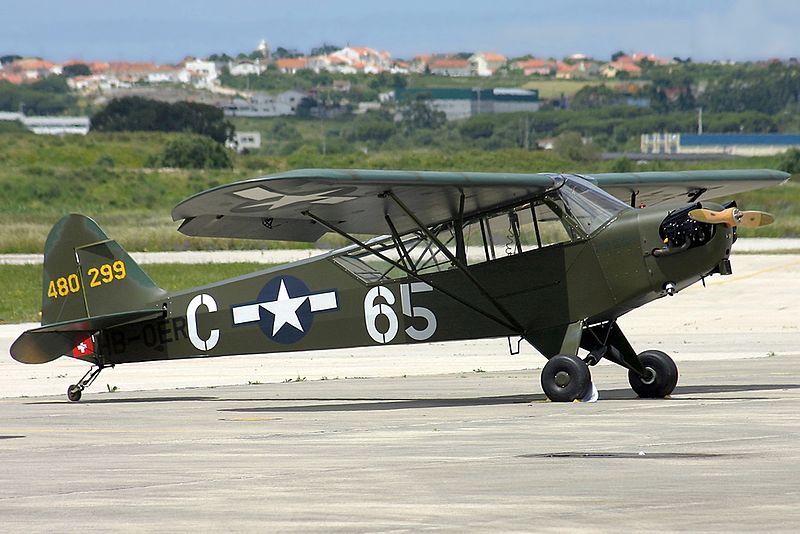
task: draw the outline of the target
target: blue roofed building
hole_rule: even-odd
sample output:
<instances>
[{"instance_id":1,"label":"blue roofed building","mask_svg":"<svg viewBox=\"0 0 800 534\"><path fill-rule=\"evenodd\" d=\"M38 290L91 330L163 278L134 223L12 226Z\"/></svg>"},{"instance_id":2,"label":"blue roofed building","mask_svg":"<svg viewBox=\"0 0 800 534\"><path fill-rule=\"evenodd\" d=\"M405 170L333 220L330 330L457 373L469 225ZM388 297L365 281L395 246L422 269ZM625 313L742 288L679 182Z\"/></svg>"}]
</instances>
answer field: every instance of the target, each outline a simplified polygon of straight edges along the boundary
<instances>
[{"instance_id":1,"label":"blue roofed building","mask_svg":"<svg viewBox=\"0 0 800 534\"><path fill-rule=\"evenodd\" d=\"M704 134L654 133L641 135L641 152L648 154L720 154L736 156L765 156L778 154L792 148L800 149L800 134L781 134L777 133L757 134L714 133Z\"/></svg>"}]
</instances>

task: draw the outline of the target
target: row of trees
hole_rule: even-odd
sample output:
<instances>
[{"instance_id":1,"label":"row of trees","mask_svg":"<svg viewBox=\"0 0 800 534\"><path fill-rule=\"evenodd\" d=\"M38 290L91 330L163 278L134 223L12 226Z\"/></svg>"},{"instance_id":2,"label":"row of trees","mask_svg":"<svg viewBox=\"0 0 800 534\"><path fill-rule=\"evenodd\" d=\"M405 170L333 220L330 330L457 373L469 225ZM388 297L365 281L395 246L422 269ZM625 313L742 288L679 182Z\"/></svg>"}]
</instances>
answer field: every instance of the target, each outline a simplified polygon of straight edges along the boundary
<instances>
[{"instance_id":1,"label":"row of trees","mask_svg":"<svg viewBox=\"0 0 800 534\"><path fill-rule=\"evenodd\" d=\"M76 99L70 92L64 76L51 76L30 84L16 85L0 79L0 110L7 111L22 111L29 115L56 115L63 114L73 109L76 104Z\"/></svg>"},{"instance_id":2,"label":"row of trees","mask_svg":"<svg viewBox=\"0 0 800 534\"><path fill-rule=\"evenodd\" d=\"M209 137L218 143L223 143L233 135L234 131L233 125L225 119L222 109L209 105L183 101L170 103L138 97L125 97L112 100L107 106L91 117L91 130L108 132L119 131L142 131L189 132Z\"/></svg>"}]
</instances>

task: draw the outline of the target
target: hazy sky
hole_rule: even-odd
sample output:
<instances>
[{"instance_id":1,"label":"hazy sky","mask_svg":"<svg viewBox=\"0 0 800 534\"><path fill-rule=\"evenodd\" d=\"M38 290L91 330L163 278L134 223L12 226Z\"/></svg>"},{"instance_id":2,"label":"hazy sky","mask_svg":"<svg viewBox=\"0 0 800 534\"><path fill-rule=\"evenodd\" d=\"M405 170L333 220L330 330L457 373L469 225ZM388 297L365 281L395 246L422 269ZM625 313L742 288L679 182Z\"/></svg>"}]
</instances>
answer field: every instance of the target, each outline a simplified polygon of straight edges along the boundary
<instances>
[{"instance_id":1,"label":"hazy sky","mask_svg":"<svg viewBox=\"0 0 800 534\"><path fill-rule=\"evenodd\" d=\"M363 45L390 51L395 57L409 57L424 52L495 51L511 56L526 54L561 57L578 51L604 59L617 50L650 52L665 56L689 56L695 59L752 59L800 56L800 0L597 0L505 0L471 2L467 0L321 1L297 0L272 1L222 0L2 0L0 15L0 54L36 55L56 60L72 58L175 62L187 55L205 55L215 52L235 53L253 50L264 37L273 49L278 45L306 52L322 43Z\"/></svg>"}]
</instances>

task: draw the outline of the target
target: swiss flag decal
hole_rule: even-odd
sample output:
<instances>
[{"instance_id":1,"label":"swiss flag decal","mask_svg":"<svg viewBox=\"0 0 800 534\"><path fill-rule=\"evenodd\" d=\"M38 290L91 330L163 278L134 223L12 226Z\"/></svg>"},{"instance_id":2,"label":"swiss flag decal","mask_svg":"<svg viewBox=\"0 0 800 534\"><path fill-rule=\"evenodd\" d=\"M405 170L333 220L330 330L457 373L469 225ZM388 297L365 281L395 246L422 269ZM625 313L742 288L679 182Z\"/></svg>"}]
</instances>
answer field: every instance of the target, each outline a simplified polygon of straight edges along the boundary
<instances>
[{"instance_id":1,"label":"swiss flag decal","mask_svg":"<svg viewBox=\"0 0 800 534\"><path fill-rule=\"evenodd\" d=\"M79 358L91 355L94 353L94 349L92 336L88 336L90 337L82 338L83 337L78 338L76 344L72 350L72 355Z\"/></svg>"}]
</instances>

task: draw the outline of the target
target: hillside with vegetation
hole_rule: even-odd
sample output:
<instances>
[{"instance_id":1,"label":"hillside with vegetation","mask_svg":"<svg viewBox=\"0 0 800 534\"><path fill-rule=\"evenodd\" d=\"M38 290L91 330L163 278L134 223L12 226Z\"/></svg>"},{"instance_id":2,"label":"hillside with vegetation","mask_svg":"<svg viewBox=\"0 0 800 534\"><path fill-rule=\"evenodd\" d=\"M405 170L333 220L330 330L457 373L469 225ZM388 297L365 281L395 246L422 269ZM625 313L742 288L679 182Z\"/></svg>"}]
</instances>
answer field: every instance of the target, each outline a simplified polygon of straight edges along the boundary
<instances>
[{"instance_id":1,"label":"hillside with vegetation","mask_svg":"<svg viewBox=\"0 0 800 534\"><path fill-rule=\"evenodd\" d=\"M552 151L532 150L511 146L488 149L459 140L462 125L446 127L447 133L421 129L400 133L408 144L366 151L356 142L349 142L344 125L354 129L356 121L344 124L295 119L260 119L265 132L281 132L258 153L236 155L227 150L231 168L181 168L153 166L170 145L192 142L189 133L91 133L86 136L51 137L22 133L0 133L0 226L0 252L40 252L51 225L64 213L79 212L91 215L129 250L168 250L284 247L284 243L223 239L190 238L178 233L170 215L172 207L186 197L210 187L255 176L299 168L311 167L530 172L592 172L712 168L784 168L800 172L800 153L760 158L740 158L711 162L658 162L639 163L624 159L604 161L584 152L583 144L565 144ZM758 233L765 236L800 236L800 185L791 182L785 186L742 195L739 199L742 207L772 210L778 217L778 222ZM439 137L451 138L452 145L441 145L433 140ZM330 138L324 154L321 136ZM289 151L286 138L293 138L294 147ZM429 146L419 146L430 139Z\"/></svg>"}]
</instances>

